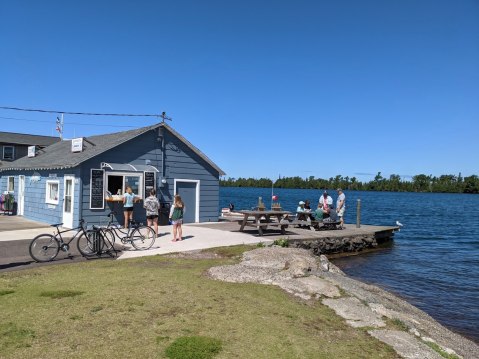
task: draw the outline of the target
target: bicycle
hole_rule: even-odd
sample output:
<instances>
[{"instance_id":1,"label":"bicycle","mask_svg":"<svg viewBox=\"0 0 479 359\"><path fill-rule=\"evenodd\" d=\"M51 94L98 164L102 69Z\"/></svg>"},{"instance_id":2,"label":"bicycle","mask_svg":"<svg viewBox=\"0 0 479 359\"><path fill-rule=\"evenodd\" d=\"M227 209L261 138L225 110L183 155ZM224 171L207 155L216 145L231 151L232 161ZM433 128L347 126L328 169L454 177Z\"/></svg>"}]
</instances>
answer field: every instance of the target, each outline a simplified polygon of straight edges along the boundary
<instances>
[{"instance_id":1,"label":"bicycle","mask_svg":"<svg viewBox=\"0 0 479 359\"><path fill-rule=\"evenodd\" d=\"M71 255L69 251L71 242L81 233L77 241L77 247L81 254L85 256L91 256L97 254L98 249L103 247L105 242L102 235L98 229L90 230L85 229L86 222L82 219L80 219L78 227L71 229L60 231L58 227L64 224L62 223L50 225L56 228L57 232L56 234L42 234L35 237L31 242L29 246L29 254L36 262L45 262L52 261L58 254L60 250L67 252L69 257ZM61 234L72 231L77 230L75 234L68 242L64 242L63 238Z\"/></svg>"},{"instance_id":2,"label":"bicycle","mask_svg":"<svg viewBox=\"0 0 479 359\"><path fill-rule=\"evenodd\" d=\"M136 250L147 250L154 244L156 236L155 231L151 227L138 223L134 220L128 220L129 225L127 233L123 231L117 226L113 225L113 214L117 213L113 211L108 214L109 220L107 226L100 226L103 235L106 239L105 242L106 248L103 250L108 251L113 247L116 238L120 239L122 244L131 243ZM120 235L117 233L120 232Z\"/></svg>"}]
</instances>

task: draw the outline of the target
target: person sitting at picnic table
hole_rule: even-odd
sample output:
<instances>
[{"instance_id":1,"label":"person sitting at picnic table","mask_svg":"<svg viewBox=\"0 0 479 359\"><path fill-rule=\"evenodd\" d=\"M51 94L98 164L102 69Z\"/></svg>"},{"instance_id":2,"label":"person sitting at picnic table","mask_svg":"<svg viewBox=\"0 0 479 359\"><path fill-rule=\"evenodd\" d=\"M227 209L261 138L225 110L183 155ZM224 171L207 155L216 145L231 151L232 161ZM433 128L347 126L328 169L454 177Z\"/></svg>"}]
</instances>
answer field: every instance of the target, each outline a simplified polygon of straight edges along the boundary
<instances>
[{"instance_id":1,"label":"person sitting at picnic table","mask_svg":"<svg viewBox=\"0 0 479 359\"><path fill-rule=\"evenodd\" d=\"M318 221L322 221L323 219L324 212L323 207L323 203L319 203L317 208L315 212L315 220Z\"/></svg>"},{"instance_id":2,"label":"person sitting at picnic table","mask_svg":"<svg viewBox=\"0 0 479 359\"><path fill-rule=\"evenodd\" d=\"M336 222L337 220L337 214L336 209L335 211L333 204L329 205L329 210L328 208L327 212L329 216L329 217L323 220L323 222Z\"/></svg>"},{"instance_id":3,"label":"person sitting at picnic table","mask_svg":"<svg viewBox=\"0 0 479 359\"><path fill-rule=\"evenodd\" d=\"M302 212L306 211L304 209L305 202L301 201L300 201L298 206L296 212ZM306 220L306 219L305 215L297 213L297 219L300 220Z\"/></svg>"},{"instance_id":4,"label":"person sitting at picnic table","mask_svg":"<svg viewBox=\"0 0 479 359\"><path fill-rule=\"evenodd\" d=\"M306 200L304 206L305 211L306 211L310 212L311 211L310 202L309 200Z\"/></svg>"}]
</instances>

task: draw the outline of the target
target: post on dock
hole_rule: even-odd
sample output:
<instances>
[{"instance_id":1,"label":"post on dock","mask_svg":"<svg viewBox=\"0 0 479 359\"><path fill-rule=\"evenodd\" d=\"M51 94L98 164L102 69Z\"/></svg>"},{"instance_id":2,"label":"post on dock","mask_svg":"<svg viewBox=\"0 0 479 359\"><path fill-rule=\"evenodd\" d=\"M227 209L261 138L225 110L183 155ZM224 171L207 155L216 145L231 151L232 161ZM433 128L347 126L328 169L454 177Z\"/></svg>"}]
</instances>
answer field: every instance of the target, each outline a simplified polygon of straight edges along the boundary
<instances>
[{"instance_id":1,"label":"post on dock","mask_svg":"<svg viewBox=\"0 0 479 359\"><path fill-rule=\"evenodd\" d=\"M361 204L361 199L357 199L357 217L356 228L360 228L360 220Z\"/></svg>"}]
</instances>

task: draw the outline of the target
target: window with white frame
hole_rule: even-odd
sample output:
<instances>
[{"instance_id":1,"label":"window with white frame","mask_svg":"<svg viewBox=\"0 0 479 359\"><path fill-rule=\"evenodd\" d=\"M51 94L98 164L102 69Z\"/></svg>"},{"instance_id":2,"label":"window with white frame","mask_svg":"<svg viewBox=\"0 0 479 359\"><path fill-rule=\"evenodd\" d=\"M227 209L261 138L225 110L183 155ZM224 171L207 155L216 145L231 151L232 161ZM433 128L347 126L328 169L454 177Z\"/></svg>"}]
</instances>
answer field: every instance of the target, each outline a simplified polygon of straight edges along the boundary
<instances>
[{"instance_id":1,"label":"window with white frame","mask_svg":"<svg viewBox=\"0 0 479 359\"><path fill-rule=\"evenodd\" d=\"M3 146L3 159L6 160L14 160L14 146Z\"/></svg>"},{"instance_id":2,"label":"window with white frame","mask_svg":"<svg viewBox=\"0 0 479 359\"><path fill-rule=\"evenodd\" d=\"M14 192L15 188L14 183L14 176L9 176L8 178L7 187L7 191L10 192Z\"/></svg>"},{"instance_id":3,"label":"window with white frame","mask_svg":"<svg viewBox=\"0 0 479 359\"><path fill-rule=\"evenodd\" d=\"M46 183L46 203L51 204L58 204L59 202L59 191L60 187L59 182L58 180L54 181L55 180L47 180Z\"/></svg>"},{"instance_id":4,"label":"window with white frame","mask_svg":"<svg viewBox=\"0 0 479 359\"><path fill-rule=\"evenodd\" d=\"M110 172L106 172L106 189L114 195L118 194L122 195L126 192L126 187L130 187L135 195L139 196L143 196L143 172L139 173L131 172L133 173Z\"/></svg>"}]
</instances>

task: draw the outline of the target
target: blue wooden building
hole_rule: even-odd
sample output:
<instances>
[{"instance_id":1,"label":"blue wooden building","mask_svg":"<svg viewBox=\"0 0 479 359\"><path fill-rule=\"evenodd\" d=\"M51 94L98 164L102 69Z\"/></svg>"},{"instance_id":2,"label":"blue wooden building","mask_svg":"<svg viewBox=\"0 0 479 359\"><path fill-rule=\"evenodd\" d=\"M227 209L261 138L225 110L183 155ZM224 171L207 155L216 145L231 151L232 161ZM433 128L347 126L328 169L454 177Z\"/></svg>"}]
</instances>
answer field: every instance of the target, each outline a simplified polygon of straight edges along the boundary
<instances>
[{"instance_id":1,"label":"blue wooden building","mask_svg":"<svg viewBox=\"0 0 479 359\"><path fill-rule=\"evenodd\" d=\"M188 223L199 222L218 221L219 195L219 177L226 174L204 154L168 125L164 123L154 125L132 130L58 142L35 152L35 157L25 157L0 167L0 188L3 194L6 190L15 196L17 203L17 214L33 219L49 223L62 223L69 228L76 226L82 217L90 224L100 223L111 210L117 212L116 219L123 224L123 204L117 194L122 195L128 185L134 193L143 199L147 197L151 188L155 188L161 203L172 203L174 194L179 193L185 203L186 209L184 221ZM142 200L134 205L134 218L141 221L147 220Z\"/></svg>"}]
</instances>

